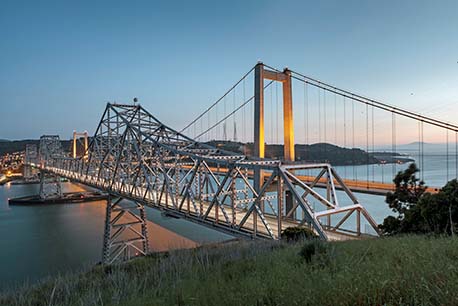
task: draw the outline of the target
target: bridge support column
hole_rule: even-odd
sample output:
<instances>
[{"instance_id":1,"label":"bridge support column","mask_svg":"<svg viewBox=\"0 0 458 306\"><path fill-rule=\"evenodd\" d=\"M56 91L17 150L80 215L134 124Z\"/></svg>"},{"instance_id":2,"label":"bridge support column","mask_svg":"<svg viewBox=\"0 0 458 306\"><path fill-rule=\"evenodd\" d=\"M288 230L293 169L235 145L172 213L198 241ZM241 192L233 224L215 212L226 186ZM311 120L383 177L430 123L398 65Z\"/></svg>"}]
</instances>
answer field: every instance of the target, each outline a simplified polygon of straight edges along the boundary
<instances>
[{"instance_id":1,"label":"bridge support column","mask_svg":"<svg viewBox=\"0 0 458 306\"><path fill-rule=\"evenodd\" d=\"M62 197L62 190L60 177L56 174L45 171L40 171L40 183L39 194L41 199L57 198Z\"/></svg>"},{"instance_id":2,"label":"bridge support column","mask_svg":"<svg viewBox=\"0 0 458 306\"><path fill-rule=\"evenodd\" d=\"M264 80L269 80L283 83L282 84L283 96L283 117L284 139L284 161L295 161L294 132L294 127L292 101L292 83L291 72L287 67L282 72L269 70L264 67L263 63L259 62L255 67L254 84L255 82L254 95L254 156L261 158L264 158L265 148L264 121Z\"/></svg>"},{"instance_id":3,"label":"bridge support column","mask_svg":"<svg viewBox=\"0 0 458 306\"><path fill-rule=\"evenodd\" d=\"M284 140L284 160L287 162L294 162L295 158L294 128L293 118L292 99L292 90L291 73L288 69L284 69L283 73L285 77L283 83L283 106ZM287 190L285 197L285 203L286 211L290 211L295 205L293 197L291 191ZM294 213L290 218L295 219Z\"/></svg>"},{"instance_id":4,"label":"bridge support column","mask_svg":"<svg viewBox=\"0 0 458 306\"><path fill-rule=\"evenodd\" d=\"M147 229L147 222L143 205L137 202L130 201L126 201L121 197L109 195L107 202L105 221L104 239L103 243L102 260L102 264L111 264L117 261L125 261L137 256L146 255L149 251Z\"/></svg>"},{"instance_id":5,"label":"bridge support column","mask_svg":"<svg viewBox=\"0 0 458 306\"><path fill-rule=\"evenodd\" d=\"M269 70L264 67L263 63L259 62L255 67L254 112L254 157L264 158L265 151L264 118L264 80L266 79L282 83L283 97L283 118L284 140L284 161L289 162L294 162L295 158L294 129L292 101L292 88L291 71L285 67L283 72ZM254 188L258 193L264 180L262 171L254 169ZM290 211L294 205L293 198L290 191L286 190L286 194L285 205L286 211ZM265 206L261 203L261 210Z\"/></svg>"},{"instance_id":6,"label":"bridge support column","mask_svg":"<svg viewBox=\"0 0 458 306\"><path fill-rule=\"evenodd\" d=\"M38 154L37 146L34 144L27 144L26 147L25 153L25 157L23 169L23 176L26 181L30 181L35 179L36 178L36 174L34 170L31 165L33 162L33 164L37 164L37 160Z\"/></svg>"},{"instance_id":7,"label":"bridge support column","mask_svg":"<svg viewBox=\"0 0 458 306\"><path fill-rule=\"evenodd\" d=\"M87 131L81 132L83 133L74 131L73 134L73 140L72 144L73 154L73 158L77 158L77 145L79 137L81 137L83 138L83 142L84 150L83 156L86 160L87 156L88 144L88 133Z\"/></svg>"},{"instance_id":8,"label":"bridge support column","mask_svg":"<svg viewBox=\"0 0 458 306\"><path fill-rule=\"evenodd\" d=\"M284 160L286 161L293 162L295 159L295 154L294 131L293 115L292 100L292 91L291 72L286 67L283 72L284 76L284 81L282 82L283 88L283 106L284 140Z\"/></svg>"},{"instance_id":9,"label":"bridge support column","mask_svg":"<svg viewBox=\"0 0 458 306\"><path fill-rule=\"evenodd\" d=\"M260 158L264 158L265 152L265 146L264 123L264 66L262 63L258 63L255 68L255 73L254 80L255 84L254 93L254 156ZM254 189L259 193L262 180L262 175L261 171L258 167L254 169Z\"/></svg>"}]
</instances>

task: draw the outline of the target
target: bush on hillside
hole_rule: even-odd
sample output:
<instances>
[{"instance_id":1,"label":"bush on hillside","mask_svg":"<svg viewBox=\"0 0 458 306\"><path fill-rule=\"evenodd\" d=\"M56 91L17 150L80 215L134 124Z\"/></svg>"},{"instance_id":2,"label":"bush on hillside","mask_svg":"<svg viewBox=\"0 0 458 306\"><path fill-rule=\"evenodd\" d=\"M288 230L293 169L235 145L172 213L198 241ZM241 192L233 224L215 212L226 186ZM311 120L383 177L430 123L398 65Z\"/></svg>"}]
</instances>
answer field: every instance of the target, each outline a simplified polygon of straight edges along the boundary
<instances>
[{"instance_id":1,"label":"bush on hillside","mask_svg":"<svg viewBox=\"0 0 458 306\"><path fill-rule=\"evenodd\" d=\"M285 229L284 229L281 234L281 238L286 240L288 242L296 242L302 240L312 239L317 237L317 235L310 228L306 227L289 227Z\"/></svg>"},{"instance_id":2,"label":"bush on hillside","mask_svg":"<svg viewBox=\"0 0 458 306\"><path fill-rule=\"evenodd\" d=\"M449 182L436 194L427 193L425 184L416 177L416 173L419 171L415 164L411 164L404 172L400 171L393 180L396 186L395 191L387 194L386 201L390 207L398 216L388 216L379 227L387 235L392 235L406 233L418 233L451 234L456 232L458 217L458 181L455 179Z\"/></svg>"}]
</instances>

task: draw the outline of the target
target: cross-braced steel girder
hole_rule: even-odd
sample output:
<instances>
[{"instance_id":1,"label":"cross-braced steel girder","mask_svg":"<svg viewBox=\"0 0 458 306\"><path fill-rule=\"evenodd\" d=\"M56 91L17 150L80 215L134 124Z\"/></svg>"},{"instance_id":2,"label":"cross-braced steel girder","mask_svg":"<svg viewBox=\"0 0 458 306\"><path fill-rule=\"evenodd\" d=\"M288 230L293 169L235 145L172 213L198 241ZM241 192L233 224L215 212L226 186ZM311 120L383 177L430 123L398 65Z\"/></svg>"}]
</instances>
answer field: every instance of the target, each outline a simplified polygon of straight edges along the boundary
<instances>
[{"instance_id":1,"label":"cross-braced steel girder","mask_svg":"<svg viewBox=\"0 0 458 306\"><path fill-rule=\"evenodd\" d=\"M110 194L107 200L104 237L103 243L102 260L103 264L111 264L117 261L124 261L136 256L148 254L148 248L147 222L145 214L144 205L133 201L127 201L120 197Z\"/></svg>"},{"instance_id":2,"label":"cross-braced steel girder","mask_svg":"<svg viewBox=\"0 0 458 306\"><path fill-rule=\"evenodd\" d=\"M38 149L36 144L28 144L26 145L24 161L23 174L24 179L27 181L33 180L36 176L36 175L33 170L33 166L35 166L38 161Z\"/></svg>"},{"instance_id":3,"label":"cross-braced steel girder","mask_svg":"<svg viewBox=\"0 0 458 306\"><path fill-rule=\"evenodd\" d=\"M52 163L56 159L64 157L65 155L58 135L44 135L40 137L39 152L39 162L43 167L47 165L47 163Z\"/></svg>"},{"instance_id":4,"label":"cross-braced steel girder","mask_svg":"<svg viewBox=\"0 0 458 306\"><path fill-rule=\"evenodd\" d=\"M285 164L278 160L254 159L221 150L196 141L164 125L139 105L108 104L89 147L87 159L49 156L52 160L44 163L47 170L134 202L141 206L145 205L163 210L189 220L240 236L280 239L282 231L287 227L304 225L309 226L323 239L338 239L361 234L360 226L361 214L377 232L377 225L329 164ZM354 212L357 217L357 228L350 232L342 232L342 226ZM336 189L337 184L344 191L343 195L351 199L352 205L342 206L338 199ZM312 183L306 183L300 172L314 170L319 171ZM256 172L263 172L263 177L258 187L254 184L253 177ZM326 194L322 195L317 189L317 183L326 184ZM315 201L325 209L317 209L311 202ZM342 216L341 220L331 221L331 216Z\"/></svg>"},{"instance_id":5,"label":"cross-braced steel girder","mask_svg":"<svg viewBox=\"0 0 458 306\"><path fill-rule=\"evenodd\" d=\"M39 195L41 199L46 200L44 199L57 198L62 197L63 193L62 192L61 180L60 176L56 173L52 171L40 170L40 176Z\"/></svg>"}]
</instances>

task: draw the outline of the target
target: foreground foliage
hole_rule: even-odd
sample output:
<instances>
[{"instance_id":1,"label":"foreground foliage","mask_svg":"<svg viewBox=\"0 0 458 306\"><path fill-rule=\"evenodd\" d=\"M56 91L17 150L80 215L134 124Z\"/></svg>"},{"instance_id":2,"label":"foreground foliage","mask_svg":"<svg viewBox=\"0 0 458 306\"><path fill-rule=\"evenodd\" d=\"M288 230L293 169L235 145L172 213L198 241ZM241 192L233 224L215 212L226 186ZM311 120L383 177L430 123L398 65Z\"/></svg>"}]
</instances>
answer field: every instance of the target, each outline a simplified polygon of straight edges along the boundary
<instances>
[{"instance_id":1,"label":"foreground foliage","mask_svg":"<svg viewBox=\"0 0 458 306\"><path fill-rule=\"evenodd\" d=\"M289 227L283 230L281 234L282 239L286 240L288 242L297 242L297 241L310 239L317 238L317 236L309 227L301 226L303 227L297 226L295 227Z\"/></svg>"},{"instance_id":2,"label":"foreground foliage","mask_svg":"<svg viewBox=\"0 0 458 306\"><path fill-rule=\"evenodd\" d=\"M396 187L394 192L387 193L386 201L391 209L398 215L396 217L388 216L380 226L380 229L387 235L411 233L455 234L457 230L458 214L458 181L455 179L449 182L435 194L426 193L426 187L423 181L419 180L416 176L419 170L415 164L410 164L406 170L398 173L393 181Z\"/></svg>"},{"instance_id":3,"label":"foreground foliage","mask_svg":"<svg viewBox=\"0 0 458 306\"><path fill-rule=\"evenodd\" d=\"M253 242L243 242L235 244L171 252L138 259L123 265L108 267L97 267L84 274L58 277L32 287L28 287L0 297L0 304L9 305L246 305L458 305L458 239L450 237L405 236L362 241L351 241L335 243L327 243L315 240L289 244L269 241Z\"/></svg>"}]
</instances>

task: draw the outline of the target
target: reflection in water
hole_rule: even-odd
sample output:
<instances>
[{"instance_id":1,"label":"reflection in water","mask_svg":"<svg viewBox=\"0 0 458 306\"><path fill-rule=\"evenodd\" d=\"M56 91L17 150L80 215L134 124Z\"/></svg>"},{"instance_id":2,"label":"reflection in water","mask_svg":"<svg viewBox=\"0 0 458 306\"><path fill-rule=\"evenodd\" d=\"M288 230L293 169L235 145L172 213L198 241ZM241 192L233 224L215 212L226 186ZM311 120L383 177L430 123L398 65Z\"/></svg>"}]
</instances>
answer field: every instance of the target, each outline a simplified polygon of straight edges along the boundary
<instances>
[{"instance_id":1,"label":"reflection in water","mask_svg":"<svg viewBox=\"0 0 458 306\"><path fill-rule=\"evenodd\" d=\"M8 198L30 195L38 193L38 185L5 185L0 187L0 289L12 286L25 281L34 281L48 275L53 275L71 270L78 270L85 266L90 266L100 261L101 257L106 203L102 201L85 203L48 205L40 206L8 206ZM191 248L203 243L219 241L232 238L232 237L191 223L187 221L162 217L158 211L147 208L148 228L150 251L162 251L180 248ZM70 192L83 191L83 186L69 183L64 183L63 192Z\"/></svg>"}]
</instances>

